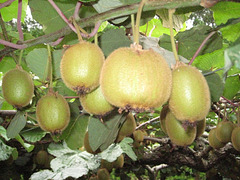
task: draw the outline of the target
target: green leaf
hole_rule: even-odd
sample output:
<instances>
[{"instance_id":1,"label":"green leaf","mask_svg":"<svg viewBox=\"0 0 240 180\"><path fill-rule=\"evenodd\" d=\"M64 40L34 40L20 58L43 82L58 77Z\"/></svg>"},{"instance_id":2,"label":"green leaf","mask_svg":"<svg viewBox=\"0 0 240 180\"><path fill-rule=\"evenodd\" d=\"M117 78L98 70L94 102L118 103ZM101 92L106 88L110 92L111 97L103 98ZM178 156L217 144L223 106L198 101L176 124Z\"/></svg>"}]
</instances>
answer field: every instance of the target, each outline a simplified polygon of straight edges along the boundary
<instances>
[{"instance_id":1,"label":"green leaf","mask_svg":"<svg viewBox=\"0 0 240 180\"><path fill-rule=\"evenodd\" d=\"M48 58L48 53L46 48L37 48L30 52L29 52L26 58L27 63L32 72L37 75L40 79L44 81L46 79L47 75L47 67L46 69ZM62 55L62 51L60 50L56 50L52 52L53 67L53 76L57 78L59 78L61 77L60 70L60 63Z\"/></svg>"},{"instance_id":2,"label":"green leaf","mask_svg":"<svg viewBox=\"0 0 240 180\"><path fill-rule=\"evenodd\" d=\"M32 180L39 180L48 179L52 179L54 177L54 173L52 171L48 170L42 170L38 172L32 174L30 178Z\"/></svg>"},{"instance_id":3,"label":"green leaf","mask_svg":"<svg viewBox=\"0 0 240 180\"><path fill-rule=\"evenodd\" d=\"M194 61L192 65L196 66L199 69L204 70L208 70L217 68L221 68L224 67L224 49L226 48L224 48L217 50L213 51L213 52L198 56Z\"/></svg>"},{"instance_id":4,"label":"green leaf","mask_svg":"<svg viewBox=\"0 0 240 180\"><path fill-rule=\"evenodd\" d=\"M176 39L178 42L178 53L188 59L191 59L205 38L208 36L209 32L212 29L208 26L196 26L198 27L193 27L192 29L184 31L185 32L180 32L177 34ZM220 35L216 33L207 41L207 42L203 47L199 54L200 55L207 54L205 53L210 53L214 51L222 48L222 39Z\"/></svg>"},{"instance_id":5,"label":"green leaf","mask_svg":"<svg viewBox=\"0 0 240 180\"><path fill-rule=\"evenodd\" d=\"M240 16L240 3L234 2L228 2L224 1L226 2L220 2L218 3L210 9L213 11L213 15L215 20L216 25L224 24L230 19L235 18L239 18Z\"/></svg>"},{"instance_id":6,"label":"green leaf","mask_svg":"<svg viewBox=\"0 0 240 180\"><path fill-rule=\"evenodd\" d=\"M223 95L225 97L228 99L233 99L234 96L239 92L240 88L240 80L239 75L234 75L236 76L231 76L226 79Z\"/></svg>"},{"instance_id":7,"label":"green leaf","mask_svg":"<svg viewBox=\"0 0 240 180\"><path fill-rule=\"evenodd\" d=\"M124 29L120 28L121 29L111 29L107 31L101 36L100 37L99 41L99 45L101 48L105 56L107 57L111 52L120 47L130 47L131 42L125 34L125 33Z\"/></svg>"},{"instance_id":8,"label":"green leaf","mask_svg":"<svg viewBox=\"0 0 240 180\"><path fill-rule=\"evenodd\" d=\"M222 80L218 74L215 73L205 76L206 79L210 90L211 97L211 101L214 102L218 102L220 97L223 95L224 84L223 84Z\"/></svg>"},{"instance_id":9,"label":"green leaf","mask_svg":"<svg viewBox=\"0 0 240 180\"><path fill-rule=\"evenodd\" d=\"M58 80L55 87L54 86L54 90L58 92L60 94L64 96L77 96L76 92L73 91L68 88L62 80Z\"/></svg>"},{"instance_id":10,"label":"green leaf","mask_svg":"<svg viewBox=\"0 0 240 180\"><path fill-rule=\"evenodd\" d=\"M17 19L18 9L18 1L15 1L8 6L1 9L1 13L2 17L5 22L11 21L13 18ZM28 0L22 0L22 9L21 22L24 22L24 20L26 16L27 7L28 3ZM2 3L6 1L7 0L0 0L0 3Z\"/></svg>"},{"instance_id":11,"label":"green leaf","mask_svg":"<svg viewBox=\"0 0 240 180\"><path fill-rule=\"evenodd\" d=\"M14 150L15 149L5 144L4 143L1 139L0 137L0 153L1 151L0 156L0 161L3 161L8 159L11 155Z\"/></svg>"},{"instance_id":12,"label":"green leaf","mask_svg":"<svg viewBox=\"0 0 240 180\"><path fill-rule=\"evenodd\" d=\"M37 128L33 128L25 130L20 133L26 141L33 143L41 140L47 133L39 128L38 126Z\"/></svg>"},{"instance_id":13,"label":"green leaf","mask_svg":"<svg viewBox=\"0 0 240 180\"><path fill-rule=\"evenodd\" d=\"M2 73L4 74L10 70L15 68L16 66L16 64L13 58L8 56L5 56L0 62L0 72L4 72Z\"/></svg>"},{"instance_id":14,"label":"green leaf","mask_svg":"<svg viewBox=\"0 0 240 180\"><path fill-rule=\"evenodd\" d=\"M60 157L64 155L65 154L75 154L80 151L75 150L71 150L64 142L63 146L62 144L59 144L51 143L48 148L48 152L52 155L58 157Z\"/></svg>"},{"instance_id":15,"label":"green leaf","mask_svg":"<svg viewBox=\"0 0 240 180\"><path fill-rule=\"evenodd\" d=\"M14 138L28 151L26 152L31 152L34 148L35 146L24 142L24 141L20 135L18 135Z\"/></svg>"},{"instance_id":16,"label":"green leaf","mask_svg":"<svg viewBox=\"0 0 240 180\"><path fill-rule=\"evenodd\" d=\"M134 161L138 160L137 159L137 157L132 148L133 139L128 137L126 137L120 142L119 146L120 144L121 148L125 154L126 154Z\"/></svg>"},{"instance_id":17,"label":"green leaf","mask_svg":"<svg viewBox=\"0 0 240 180\"><path fill-rule=\"evenodd\" d=\"M104 123L103 124L100 120L93 117L90 117L89 123L88 125L89 143L93 151L96 151L99 147L101 151L102 151L108 148L115 140L117 136L119 129L121 123L123 123L126 117L126 114L122 113L123 114L119 114L117 111L113 111L112 113L107 116L103 118Z\"/></svg>"},{"instance_id":18,"label":"green leaf","mask_svg":"<svg viewBox=\"0 0 240 180\"><path fill-rule=\"evenodd\" d=\"M88 123L89 116L85 115L79 115L77 119L70 125L68 125L68 134L65 140L67 144L70 149L78 149L83 146L84 142L84 136L86 132Z\"/></svg>"},{"instance_id":19,"label":"green leaf","mask_svg":"<svg viewBox=\"0 0 240 180\"><path fill-rule=\"evenodd\" d=\"M66 24L62 18L61 18L57 12L48 1L44 0L31 0L29 3L29 4L33 18L41 24L43 25L43 29L46 34L51 33L56 31L59 30L65 26L66 26ZM77 1L75 0L71 0L73 1L68 1L64 2L54 1L55 3L66 17L68 19L73 15L75 8L76 3Z\"/></svg>"},{"instance_id":20,"label":"green leaf","mask_svg":"<svg viewBox=\"0 0 240 180\"><path fill-rule=\"evenodd\" d=\"M108 161L108 162L112 162L116 160L123 152L123 151L120 146L119 144L111 144L109 147L102 152L100 154L101 158Z\"/></svg>"},{"instance_id":21,"label":"green leaf","mask_svg":"<svg viewBox=\"0 0 240 180\"><path fill-rule=\"evenodd\" d=\"M18 111L12 120L11 120L10 124L7 129L7 137L10 138L15 138L25 126L26 124L26 120L24 116L24 112Z\"/></svg>"},{"instance_id":22,"label":"green leaf","mask_svg":"<svg viewBox=\"0 0 240 180\"><path fill-rule=\"evenodd\" d=\"M235 65L239 70L240 68L240 54L239 50L240 48L240 44L238 44L234 46L229 48L224 51L225 64L224 69L224 73L226 73Z\"/></svg>"},{"instance_id":23,"label":"green leaf","mask_svg":"<svg viewBox=\"0 0 240 180\"><path fill-rule=\"evenodd\" d=\"M7 141L8 141L10 140L11 139L7 137L7 133L6 129L2 126L0 126L0 135Z\"/></svg>"}]
</instances>

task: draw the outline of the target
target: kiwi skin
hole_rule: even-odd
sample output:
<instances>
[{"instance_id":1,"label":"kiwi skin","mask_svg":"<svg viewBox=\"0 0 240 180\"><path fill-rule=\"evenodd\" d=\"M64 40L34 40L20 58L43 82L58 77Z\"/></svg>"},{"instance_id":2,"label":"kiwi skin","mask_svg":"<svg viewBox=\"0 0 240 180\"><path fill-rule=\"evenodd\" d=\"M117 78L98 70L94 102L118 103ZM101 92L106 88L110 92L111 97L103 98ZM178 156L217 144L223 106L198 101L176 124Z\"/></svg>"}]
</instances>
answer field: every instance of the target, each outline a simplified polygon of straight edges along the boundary
<instances>
[{"instance_id":1,"label":"kiwi skin","mask_svg":"<svg viewBox=\"0 0 240 180\"><path fill-rule=\"evenodd\" d=\"M220 141L224 143L230 142L231 140L231 138L232 132L234 128L234 124L230 121L221 121L221 123L220 121L216 127L216 136L218 139Z\"/></svg>"},{"instance_id":2,"label":"kiwi skin","mask_svg":"<svg viewBox=\"0 0 240 180\"><path fill-rule=\"evenodd\" d=\"M177 120L176 118L170 110L167 114L166 119L166 125L167 133L171 141L175 144L179 146L186 146L192 144L195 139L196 135L196 126L188 126L184 128L181 121Z\"/></svg>"},{"instance_id":3,"label":"kiwi skin","mask_svg":"<svg viewBox=\"0 0 240 180\"><path fill-rule=\"evenodd\" d=\"M113 168L122 168L124 164L124 157L122 153L113 163Z\"/></svg>"},{"instance_id":4,"label":"kiwi skin","mask_svg":"<svg viewBox=\"0 0 240 180\"><path fill-rule=\"evenodd\" d=\"M137 130L133 132L133 135L134 141L141 142L144 140L144 135L142 131L141 130Z\"/></svg>"},{"instance_id":5,"label":"kiwi skin","mask_svg":"<svg viewBox=\"0 0 240 180\"><path fill-rule=\"evenodd\" d=\"M110 180L110 175L107 169L106 168L102 168L98 170L97 174L98 180Z\"/></svg>"},{"instance_id":6,"label":"kiwi skin","mask_svg":"<svg viewBox=\"0 0 240 180\"><path fill-rule=\"evenodd\" d=\"M48 160L48 153L46 151L42 150L38 151L38 153L36 155L36 160L37 164L41 165L45 165Z\"/></svg>"},{"instance_id":7,"label":"kiwi skin","mask_svg":"<svg viewBox=\"0 0 240 180\"><path fill-rule=\"evenodd\" d=\"M173 79L171 95L169 101L169 107L172 112L178 120L183 121L187 120L191 122L199 121L205 118L209 112L210 106L211 101L209 88L206 80L202 74L197 68L180 63L181 64L177 64L172 73L172 79Z\"/></svg>"},{"instance_id":8,"label":"kiwi skin","mask_svg":"<svg viewBox=\"0 0 240 180\"><path fill-rule=\"evenodd\" d=\"M22 70L22 68L18 66L16 66L18 67L9 71L3 76L2 83L2 91L4 99L10 104L19 109L20 109L28 105L30 102L34 94L34 85L31 77L26 71Z\"/></svg>"},{"instance_id":9,"label":"kiwi skin","mask_svg":"<svg viewBox=\"0 0 240 180\"><path fill-rule=\"evenodd\" d=\"M240 151L240 126L238 126L234 128L232 132L231 139L232 144L234 148L238 151Z\"/></svg>"},{"instance_id":10,"label":"kiwi skin","mask_svg":"<svg viewBox=\"0 0 240 180\"><path fill-rule=\"evenodd\" d=\"M214 128L210 130L208 138L209 144L209 145L215 149L219 149L225 146L225 143L222 142L217 139L216 134L216 128Z\"/></svg>"},{"instance_id":11,"label":"kiwi skin","mask_svg":"<svg viewBox=\"0 0 240 180\"><path fill-rule=\"evenodd\" d=\"M86 41L82 41L77 44L73 45L66 49L61 60L60 67L61 76L64 82L68 88L78 93L79 94L83 94L88 93L95 89L99 86L99 82L100 74L104 60L105 59L102 50L96 45L92 43Z\"/></svg>"},{"instance_id":12,"label":"kiwi skin","mask_svg":"<svg viewBox=\"0 0 240 180\"><path fill-rule=\"evenodd\" d=\"M129 113L126 117L126 119L123 124L119 131L119 135L122 136L128 136L130 135L135 131L136 127L136 123L135 119L132 114L133 113Z\"/></svg>"},{"instance_id":13,"label":"kiwi skin","mask_svg":"<svg viewBox=\"0 0 240 180\"><path fill-rule=\"evenodd\" d=\"M196 138L201 136L204 132L206 127L206 118L202 119L204 120L198 121L197 122L197 129Z\"/></svg>"}]
</instances>

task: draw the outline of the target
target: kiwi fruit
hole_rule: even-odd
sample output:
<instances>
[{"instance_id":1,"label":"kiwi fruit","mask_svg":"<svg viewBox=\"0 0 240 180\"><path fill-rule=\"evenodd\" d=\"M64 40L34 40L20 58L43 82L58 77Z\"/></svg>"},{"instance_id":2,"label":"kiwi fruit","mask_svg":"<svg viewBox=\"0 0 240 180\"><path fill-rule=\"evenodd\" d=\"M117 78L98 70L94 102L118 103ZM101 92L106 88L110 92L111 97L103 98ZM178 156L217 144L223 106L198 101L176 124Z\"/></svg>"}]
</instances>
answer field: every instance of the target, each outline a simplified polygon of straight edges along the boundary
<instances>
[{"instance_id":1,"label":"kiwi fruit","mask_svg":"<svg viewBox=\"0 0 240 180\"><path fill-rule=\"evenodd\" d=\"M117 143L123 140L126 136L122 135L119 135L119 133L115 141Z\"/></svg>"},{"instance_id":2,"label":"kiwi fruit","mask_svg":"<svg viewBox=\"0 0 240 180\"><path fill-rule=\"evenodd\" d=\"M183 126L182 122L177 119L171 111L170 110L167 114L166 119L166 127L167 133L171 141L175 144L179 146L186 146L192 144L195 139L196 135L196 126L189 126L185 125Z\"/></svg>"},{"instance_id":3,"label":"kiwi fruit","mask_svg":"<svg viewBox=\"0 0 240 180\"><path fill-rule=\"evenodd\" d=\"M42 129L51 133L60 133L68 126L70 119L70 109L68 103L63 96L51 90L49 90L49 91L45 96L41 97L37 103L36 110L36 114L38 123L41 128Z\"/></svg>"},{"instance_id":4,"label":"kiwi fruit","mask_svg":"<svg viewBox=\"0 0 240 180\"><path fill-rule=\"evenodd\" d=\"M97 154L98 152L97 151L93 151L89 143L89 137L88 130L85 134L84 139L84 149L89 153L93 154Z\"/></svg>"},{"instance_id":5,"label":"kiwi fruit","mask_svg":"<svg viewBox=\"0 0 240 180\"><path fill-rule=\"evenodd\" d=\"M141 48L137 48L121 47L112 52L107 58L102 68L100 79L100 84L103 94L108 102L113 105L119 108L120 111L130 111L141 112L155 108L160 106L167 101L170 95L171 91L172 78L171 71L166 61L162 56L151 49L149 50L142 50Z\"/></svg>"},{"instance_id":6,"label":"kiwi fruit","mask_svg":"<svg viewBox=\"0 0 240 180\"><path fill-rule=\"evenodd\" d=\"M132 114L133 113L129 113L126 117L126 119L121 127L119 131L119 135L122 136L128 136L130 135L135 131L136 127L136 123L135 119Z\"/></svg>"},{"instance_id":7,"label":"kiwi fruit","mask_svg":"<svg viewBox=\"0 0 240 180\"><path fill-rule=\"evenodd\" d=\"M97 174L98 180L110 180L110 175L107 169L105 168L100 168L97 172Z\"/></svg>"},{"instance_id":8,"label":"kiwi fruit","mask_svg":"<svg viewBox=\"0 0 240 180\"><path fill-rule=\"evenodd\" d=\"M48 161L48 154L45 150L41 150L37 152L39 153L36 154L36 163L40 165L45 165Z\"/></svg>"},{"instance_id":9,"label":"kiwi fruit","mask_svg":"<svg viewBox=\"0 0 240 180\"><path fill-rule=\"evenodd\" d=\"M172 90L171 95L169 101L169 107L172 112L177 119L181 121L185 121L187 120L191 122L203 120L209 112L210 106L210 93L208 85L206 80L200 71L194 67L182 63L178 63L173 70L172 75Z\"/></svg>"},{"instance_id":10,"label":"kiwi fruit","mask_svg":"<svg viewBox=\"0 0 240 180\"><path fill-rule=\"evenodd\" d=\"M206 127L206 118L202 119L204 120L198 121L197 122L197 129L196 138L201 136L204 132Z\"/></svg>"},{"instance_id":11,"label":"kiwi fruit","mask_svg":"<svg viewBox=\"0 0 240 180\"><path fill-rule=\"evenodd\" d=\"M231 139L232 144L234 148L238 151L240 151L240 126L238 126L234 128L232 132Z\"/></svg>"},{"instance_id":12,"label":"kiwi fruit","mask_svg":"<svg viewBox=\"0 0 240 180\"><path fill-rule=\"evenodd\" d=\"M86 41L82 41L77 44L73 45L66 49L61 60L60 67L61 76L63 80L67 87L76 92L79 94L83 94L91 92L93 90L99 86L99 80L100 74L104 60L105 59L102 50L96 45L92 43Z\"/></svg>"},{"instance_id":13,"label":"kiwi fruit","mask_svg":"<svg viewBox=\"0 0 240 180\"><path fill-rule=\"evenodd\" d=\"M210 130L209 134L208 139L210 146L214 148L214 149L218 149L224 147L225 145L226 144L218 140L218 138L216 136L216 128L214 128Z\"/></svg>"},{"instance_id":14,"label":"kiwi fruit","mask_svg":"<svg viewBox=\"0 0 240 180\"><path fill-rule=\"evenodd\" d=\"M20 109L28 105L30 102L34 94L34 85L31 76L25 71L20 67L18 65L16 68L9 71L3 76L2 83L2 91L4 99L10 104L19 109Z\"/></svg>"},{"instance_id":15,"label":"kiwi fruit","mask_svg":"<svg viewBox=\"0 0 240 180\"><path fill-rule=\"evenodd\" d=\"M91 180L98 180L97 174L96 176L95 174L93 175L88 179Z\"/></svg>"},{"instance_id":16,"label":"kiwi fruit","mask_svg":"<svg viewBox=\"0 0 240 180\"><path fill-rule=\"evenodd\" d=\"M115 107L108 103L103 95L100 87L98 87L98 88L87 94L80 96L80 100L81 104L85 111L89 113L90 114L96 115L103 116L107 114L114 109L114 108Z\"/></svg>"},{"instance_id":17,"label":"kiwi fruit","mask_svg":"<svg viewBox=\"0 0 240 180\"><path fill-rule=\"evenodd\" d=\"M140 130L135 130L133 133L133 135L134 141L141 142L144 140L144 135L142 131Z\"/></svg>"},{"instance_id":18,"label":"kiwi fruit","mask_svg":"<svg viewBox=\"0 0 240 180\"><path fill-rule=\"evenodd\" d=\"M166 116L169 111L169 109L168 105L164 105L161 111L160 116L160 124L162 131L166 134L167 134L166 125L165 120L166 122Z\"/></svg>"},{"instance_id":19,"label":"kiwi fruit","mask_svg":"<svg viewBox=\"0 0 240 180\"><path fill-rule=\"evenodd\" d=\"M216 136L218 139L220 141L224 143L230 142L231 140L231 138L232 132L234 128L234 124L230 121L222 121L218 123L216 127Z\"/></svg>"},{"instance_id":20,"label":"kiwi fruit","mask_svg":"<svg viewBox=\"0 0 240 180\"><path fill-rule=\"evenodd\" d=\"M101 159L101 168L105 168L109 171L111 171L113 168L113 162L108 162L107 160Z\"/></svg>"},{"instance_id":21,"label":"kiwi fruit","mask_svg":"<svg viewBox=\"0 0 240 180\"><path fill-rule=\"evenodd\" d=\"M113 163L113 168L122 168L124 164L124 157L122 153Z\"/></svg>"}]
</instances>

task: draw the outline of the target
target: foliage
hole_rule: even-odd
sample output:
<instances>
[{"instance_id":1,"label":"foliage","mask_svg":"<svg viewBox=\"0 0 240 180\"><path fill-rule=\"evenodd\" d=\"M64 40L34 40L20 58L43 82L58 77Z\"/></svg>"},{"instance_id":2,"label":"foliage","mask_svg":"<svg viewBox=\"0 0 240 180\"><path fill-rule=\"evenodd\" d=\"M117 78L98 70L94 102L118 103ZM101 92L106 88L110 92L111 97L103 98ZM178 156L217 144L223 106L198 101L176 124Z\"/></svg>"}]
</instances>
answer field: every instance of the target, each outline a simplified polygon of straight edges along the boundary
<instances>
[{"instance_id":1,"label":"foliage","mask_svg":"<svg viewBox=\"0 0 240 180\"><path fill-rule=\"evenodd\" d=\"M9 70L14 68L21 58L21 66L33 77L35 89L32 101L28 106L20 110L10 105L4 100L0 85L0 162L7 166L0 168L0 176L9 178L40 179L65 179L69 178L88 179L91 175L96 174L102 159L112 162L124 153L126 163L122 169L113 169L111 173L112 179L192 179L196 178L200 179L221 177L222 178L238 178L239 168L239 152L235 150L230 143L218 151L210 147L207 139L209 131L216 126L219 121L228 120L236 124L240 121L239 113L240 97L240 33L240 3L234 2L220 2L209 8L203 8L197 0L183 0L167 2L153 1L146 3L140 22L140 43L145 50L151 48L163 55L170 66L176 63L172 51L169 28L168 9L177 7L174 17L174 33L180 60L188 63L199 49L198 55L191 64L201 70L207 81L211 92L211 109L207 117L207 126L203 135L195 140L192 145L185 147L174 146L161 128L159 120L162 107L156 108L151 112L133 113L139 129L146 131L144 141L138 144L131 137L126 137L120 142L116 141L119 130L126 118L126 113L119 114L116 109L105 117L93 116L87 113L82 108L77 94L66 87L61 78L60 67L60 62L66 46L78 43L77 36L66 23L67 21L73 27L69 17L79 15L75 19L90 37L85 37L84 40L97 42L106 57L113 51L120 47L129 47L132 42L131 14L136 14L140 0L129 1L121 0L90 0L78 1L56 0L54 5L45 0L23 0L21 19L17 19L18 1L14 1L10 6L3 7L0 12L0 82L4 74ZM49 57L52 57L52 65L53 89L66 98L71 109L71 119L67 128L60 134L51 134L40 129L36 119L36 104L41 97L47 93L49 86ZM47 150L51 161L45 166L38 165L34 159L37 153L41 149ZM100 153L93 155L84 151L84 135L87 130L89 134L89 143L93 150ZM26 18L27 4L30 8L33 19ZM21 24L24 40L20 38L21 34L17 22ZM215 32L200 49L202 43L213 32ZM11 167L12 172L7 174L6 167ZM94 31L98 31L97 36L91 35ZM192 25L188 27L187 22L192 21ZM46 44L50 44L50 54ZM79 12L74 8L80 5ZM56 7L60 9L60 13L56 12ZM101 27L96 26L101 20Z\"/></svg>"}]
</instances>

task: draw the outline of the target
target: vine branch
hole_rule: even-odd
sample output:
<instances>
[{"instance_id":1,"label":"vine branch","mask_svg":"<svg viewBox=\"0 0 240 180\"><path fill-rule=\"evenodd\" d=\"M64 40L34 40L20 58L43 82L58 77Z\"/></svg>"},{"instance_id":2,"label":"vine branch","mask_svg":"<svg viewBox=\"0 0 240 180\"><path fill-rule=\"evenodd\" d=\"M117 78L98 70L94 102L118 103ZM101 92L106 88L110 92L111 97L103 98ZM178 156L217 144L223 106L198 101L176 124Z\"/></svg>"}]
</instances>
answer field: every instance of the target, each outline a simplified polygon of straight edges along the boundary
<instances>
[{"instance_id":1,"label":"vine branch","mask_svg":"<svg viewBox=\"0 0 240 180\"><path fill-rule=\"evenodd\" d=\"M0 4L0 9L10 5L11 3L15 1L16 0L9 0L5 2Z\"/></svg>"},{"instance_id":2,"label":"vine branch","mask_svg":"<svg viewBox=\"0 0 240 180\"><path fill-rule=\"evenodd\" d=\"M22 0L18 0L18 8L17 23L17 27L19 35L19 40L22 41L24 40L24 37L21 25L21 21L22 11Z\"/></svg>"}]
</instances>

